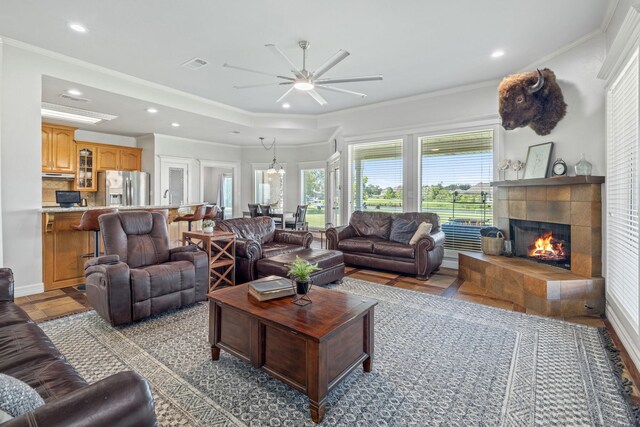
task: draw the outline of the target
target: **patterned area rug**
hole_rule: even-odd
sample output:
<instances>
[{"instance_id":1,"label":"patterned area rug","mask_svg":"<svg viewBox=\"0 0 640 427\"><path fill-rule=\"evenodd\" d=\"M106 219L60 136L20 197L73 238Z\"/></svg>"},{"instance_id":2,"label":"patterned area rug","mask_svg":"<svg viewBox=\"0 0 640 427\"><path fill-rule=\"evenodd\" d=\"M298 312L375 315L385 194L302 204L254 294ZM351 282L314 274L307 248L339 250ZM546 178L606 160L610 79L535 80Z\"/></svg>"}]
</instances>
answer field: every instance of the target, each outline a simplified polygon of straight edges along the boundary
<instances>
[{"instance_id":1,"label":"patterned area rug","mask_svg":"<svg viewBox=\"0 0 640 427\"><path fill-rule=\"evenodd\" d=\"M359 368L329 394L326 416L321 425L334 426L535 426L634 426L634 419L604 347L606 343L597 329L414 292L347 278L337 289L379 300L375 315L375 354L372 373L366 374ZM118 371L135 370L149 380L154 392L159 424L165 426L313 426L305 396L222 351L220 361L212 362L207 337L207 304L200 304L122 328L111 328L94 311L43 323L43 329L88 382L94 382Z\"/></svg>"}]
</instances>

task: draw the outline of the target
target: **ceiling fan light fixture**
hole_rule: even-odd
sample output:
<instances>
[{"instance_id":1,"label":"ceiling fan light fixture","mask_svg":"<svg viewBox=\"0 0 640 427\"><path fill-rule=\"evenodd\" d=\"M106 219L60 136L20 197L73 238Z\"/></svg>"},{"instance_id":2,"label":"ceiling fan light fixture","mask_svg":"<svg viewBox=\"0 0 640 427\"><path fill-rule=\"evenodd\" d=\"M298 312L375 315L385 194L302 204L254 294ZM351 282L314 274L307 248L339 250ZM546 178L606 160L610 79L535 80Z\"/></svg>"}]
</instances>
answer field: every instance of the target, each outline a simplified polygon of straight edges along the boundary
<instances>
[{"instance_id":1,"label":"ceiling fan light fixture","mask_svg":"<svg viewBox=\"0 0 640 427\"><path fill-rule=\"evenodd\" d=\"M314 88L314 84L311 82L307 80L299 80L295 82L294 87L299 90L303 91L307 91L315 89Z\"/></svg>"}]
</instances>

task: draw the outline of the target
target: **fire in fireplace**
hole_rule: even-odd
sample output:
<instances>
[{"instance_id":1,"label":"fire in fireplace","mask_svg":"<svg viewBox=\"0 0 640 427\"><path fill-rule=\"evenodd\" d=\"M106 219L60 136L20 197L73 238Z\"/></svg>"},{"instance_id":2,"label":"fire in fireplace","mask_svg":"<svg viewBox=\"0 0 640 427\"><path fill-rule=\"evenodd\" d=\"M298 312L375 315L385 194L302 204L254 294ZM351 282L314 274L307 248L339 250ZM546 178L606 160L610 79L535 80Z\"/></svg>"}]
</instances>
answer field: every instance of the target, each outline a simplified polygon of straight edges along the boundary
<instances>
[{"instance_id":1,"label":"fire in fireplace","mask_svg":"<svg viewBox=\"0 0 640 427\"><path fill-rule=\"evenodd\" d=\"M535 241L529 248L529 256L538 259L546 261L562 262L566 260L567 255L564 249L563 241L556 239L551 231L550 231L539 237Z\"/></svg>"},{"instance_id":2,"label":"fire in fireplace","mask_svg":"<svg viewBox=\"0 0 640 427\"><path fill-rule=\"evenodd\" d=\"M570 241L571 226L567 224L559 224L533 221L529 221L510 219L510 236L513 241L514 255L549 264L571 270Z\"/></svg>"}]
</instances>

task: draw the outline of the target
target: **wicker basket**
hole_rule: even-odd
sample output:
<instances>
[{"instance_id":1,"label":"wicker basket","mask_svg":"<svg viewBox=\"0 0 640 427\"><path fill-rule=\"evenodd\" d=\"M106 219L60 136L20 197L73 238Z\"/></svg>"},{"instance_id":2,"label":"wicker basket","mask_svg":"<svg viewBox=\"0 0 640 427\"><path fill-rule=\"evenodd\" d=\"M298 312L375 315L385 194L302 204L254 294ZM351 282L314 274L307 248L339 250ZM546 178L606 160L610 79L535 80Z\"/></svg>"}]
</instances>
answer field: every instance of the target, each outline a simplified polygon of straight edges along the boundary
<instances>
[{"instance_id":1,"label":"wicker basket","mask_svg":"<svg viewBox=\"0 0 640 427\"><path fill-rule=\"evenodd\" d=\"M497 256L502 254L504 246L504 236L502 232L498 230L497 237L489 237L481 236L482 252L487 255L493 255Z\"/></svg>"}]
</instances>

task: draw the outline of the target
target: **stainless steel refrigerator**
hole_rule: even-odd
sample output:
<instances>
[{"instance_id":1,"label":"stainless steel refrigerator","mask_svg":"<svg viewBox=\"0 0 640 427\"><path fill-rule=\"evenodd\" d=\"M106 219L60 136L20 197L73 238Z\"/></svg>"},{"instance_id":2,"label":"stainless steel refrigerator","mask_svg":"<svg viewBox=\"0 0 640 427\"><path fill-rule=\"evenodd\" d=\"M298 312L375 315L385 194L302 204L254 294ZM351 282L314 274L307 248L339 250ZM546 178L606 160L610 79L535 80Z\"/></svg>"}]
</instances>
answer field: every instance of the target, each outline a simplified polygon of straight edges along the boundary
<instances>
[{"instance_id":1,"label":"stainless steel refrigerator","mask_svg":"<svg viewBox=\"0 0 640 427\"><path fill-rule=\"evenodd\" d=\"M98 173L98 190L96 198L97 205L102 206L145 206L150 204L150 177L148 173L136 171L107 171Z\"/></svg>"}]
</instances>

